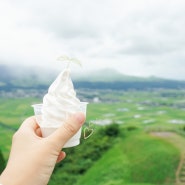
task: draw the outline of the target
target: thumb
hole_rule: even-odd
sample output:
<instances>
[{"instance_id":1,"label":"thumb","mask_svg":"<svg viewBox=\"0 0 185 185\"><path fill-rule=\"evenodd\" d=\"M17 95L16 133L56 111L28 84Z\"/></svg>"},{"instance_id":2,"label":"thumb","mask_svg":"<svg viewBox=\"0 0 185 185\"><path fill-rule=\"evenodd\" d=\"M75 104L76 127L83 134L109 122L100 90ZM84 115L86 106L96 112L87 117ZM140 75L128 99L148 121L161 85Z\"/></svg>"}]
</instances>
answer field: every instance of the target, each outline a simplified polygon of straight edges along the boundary
<instances>
[{"instance_id":1,"label":"thumb","mask_svg":"<svg viewBox=\"0 0 185 185\"><path fill-rule=\"evenodd\" d=\"M77 132L82 126L85 121L85 115L83 113L79 112L73 115L53 133L49 136L47 138L53 143L58 146L59 151L69 139L77 133Z\"/></svg>"}]
</instances>

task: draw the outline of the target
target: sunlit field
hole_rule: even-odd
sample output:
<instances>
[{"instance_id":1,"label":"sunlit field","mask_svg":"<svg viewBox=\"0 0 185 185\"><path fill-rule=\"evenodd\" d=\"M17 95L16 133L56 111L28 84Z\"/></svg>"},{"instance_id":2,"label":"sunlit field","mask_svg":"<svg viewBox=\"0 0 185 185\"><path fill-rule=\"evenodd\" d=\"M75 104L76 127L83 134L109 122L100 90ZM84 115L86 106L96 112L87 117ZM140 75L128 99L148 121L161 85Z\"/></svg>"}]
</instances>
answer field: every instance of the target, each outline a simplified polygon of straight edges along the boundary
<instances>
[{"instance_id":1,"label":"sunlit field","mask_svg":"<svg viewBox=\"0 0 185 185\"><path fill-rule=\"evenodd\" d=\"M157 90L155 91L98 91L97 95L88 99L89 102L85 127L89 126L94 129L93 135L85 140L82 133L81 144L74 148L65 149L67 154L67 158L62 163L57 165L53 175L49 184L52 185L58 184L69 185L160 185L176 185L179 179L183 182L183 171L181 168L177 177L175 176L180 163L183 160L181 156L185 151L183 147L185 143L185 92L181 90ZM11 138L13 134L26 117L33 115L33 111L31 105L34 103L39 103L42 99L30 98L12 98L0 99L0 149L6 162L7 161L11 143Z\"/></svg>"}]
</instances>

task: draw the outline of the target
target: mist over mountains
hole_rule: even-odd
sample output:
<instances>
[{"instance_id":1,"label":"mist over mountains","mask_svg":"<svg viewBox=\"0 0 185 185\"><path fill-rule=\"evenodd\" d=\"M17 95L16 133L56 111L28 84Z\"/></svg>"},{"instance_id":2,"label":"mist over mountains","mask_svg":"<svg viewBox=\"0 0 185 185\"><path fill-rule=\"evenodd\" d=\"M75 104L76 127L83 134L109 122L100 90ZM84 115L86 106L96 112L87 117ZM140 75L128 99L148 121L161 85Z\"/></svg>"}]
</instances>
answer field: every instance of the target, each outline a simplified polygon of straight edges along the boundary
<instances>
[{"instance_id":1,"label":"mist over mountains","mask_svg":"<svg viewBox=\"0 0 185 185\"><path fill-rule=\"evenodd\" d=\"M167 79L163 79L155 77L148 77L148 78L133 76L124 75L120 73L115 70L109 69L104 69L102 70L93 71L90 73L78 74L76 73L72 74L72 79L76 88L100 89L123 90L127 90L131 89L142 90L157 88L180 89L185 89L185 81L171 80ZM17 66L0 65L0 90L9 91L17 88L26 89L47 89L49 85L55 79L59 72L55 70L43 69L31 67Z\"/></svg>"}]
</instances>

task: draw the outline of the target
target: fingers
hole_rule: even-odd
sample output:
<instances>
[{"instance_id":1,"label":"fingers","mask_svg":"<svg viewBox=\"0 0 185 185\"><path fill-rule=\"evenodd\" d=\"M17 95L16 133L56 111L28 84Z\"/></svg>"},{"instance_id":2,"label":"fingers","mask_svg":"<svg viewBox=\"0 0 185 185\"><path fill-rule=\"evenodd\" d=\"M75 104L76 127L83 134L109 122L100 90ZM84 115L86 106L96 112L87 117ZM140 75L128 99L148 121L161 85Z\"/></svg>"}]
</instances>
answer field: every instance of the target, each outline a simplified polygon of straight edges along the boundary
<instances>
[{"instance_id":1,"label":"fingers","mask_svg":"<svg viewBox=\"0 0 185 185\"><path fill-rule=\"evenodd\" d=\"M32 117L30 117L25 120L21 125L19 129L14 133L12 140L15 142L15 141L19 141L20 143L20 139L22 141L27 141L27 143L30 138L32 141L33 137L34 139L38 137L34 137L37 136L39 137L37 138L40 138L39 127L39 126L36 121L34 116Z\"/></svg>"},{"instance_id":2,"label":"fingers","mask_svg":"<svg viewBox=\"0 0 185 185\"><path fill-rule=\"evenodd\" d=\"M36 129L35 132L37 136L42 137L42 133L40 127Z\"/></svg>"},{"instance_id":3,"label":"fingers","mask_svg":"<svg viewBox=\"0 0 185 185\"><path fill-rule=\"evenodd\" d=\"M83 124L85 120L85 115L83 113L79 112L70 117L70 119L59 128L56 131L46 138L47 139L56 144L58 144L59 150L63 147L66 142L80 129Z\"/></svg>"},{"instance_id":4,"label":"fingers","mask_svg":"<svg viewBox=\"0 0 185 185\"><path fill-rule=\"evenodd\" d=\"M14 139L16 136L23 135L28 135L32 134L30 135L35 135L36 131L37 129L38 131L39 126L36 121L35 117L33 116L28 118L21 124L21 125L19 129L14 133Z\"/></svg>"},{"instance_id":5,"label":"fingers","mask_svg":"<svg viewBox=\"0 0 185 185\"><path fill-rule=\"evenodd\" d=\"M23 129L28 128L32 128L32 130L35 130L39 128L39 127L36 121L35 116L33 116L28 118L27 118L22 124L20 128L22 129L23 127Z\"/></svg>"},{"instance_id":6,"label":"fingers","mask_svg":"<svg viewBox=\"0 0 185 185\"><path fill-rule=\"evenodd\" d=\"M70 117L66 123L62 124L62 126L56 130L56 131L46 138L44 138L47 144L48 141L51 144L55 145L60 152L61 149L64 145L72 136L76 134L76 133L82 126L85 120L85 116L83 113L79 112ZM19 130L19 134L20 132L25 134L32 133L31 135L36 135L39 137L41 137L42 136L40 128L36 121L35 117L34 116L26 119L21 126Z\"/></svg>"},{"instance_id":7,"label":"fingers","mask_svg":"<svg viewBox=\"0 0 185 185\"><path fill-rule=\"evenodd\" d=\"M61 162L66 156L66 153L62 151L59 153L59 155L57 159L57 163Z\"/></svg>"}]
</instances>

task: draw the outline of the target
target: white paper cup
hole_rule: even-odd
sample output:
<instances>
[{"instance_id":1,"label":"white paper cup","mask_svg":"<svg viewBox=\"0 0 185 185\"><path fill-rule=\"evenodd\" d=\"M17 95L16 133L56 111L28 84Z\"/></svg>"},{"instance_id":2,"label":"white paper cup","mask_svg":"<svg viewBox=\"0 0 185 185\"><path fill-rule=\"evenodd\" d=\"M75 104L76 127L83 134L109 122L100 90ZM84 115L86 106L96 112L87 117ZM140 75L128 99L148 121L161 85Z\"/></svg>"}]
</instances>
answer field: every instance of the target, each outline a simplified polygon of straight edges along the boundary
<instances>
[{"instance_id":1,"label":"white paper cup","mask_svg":"<svg viewBox=\"0 0 185 185\"><path fill-rule=\"evenodd\" d=\"M32 105L32 106L34 110L34 113L36 117L36 120L39 125L41 129L42 135L42 137L46 137L48 136L55 131L58 127L47 126L43 126L42 123L42 104L36 104ZM63 148L73 147L76 146L80 144L80 140L81 134L82 129L80 127L80 130L71 138L67 141ZM81 102L79 108L80 109L76 111L78 112L83 112L85 115L86 117L86 111L88 103L86 102Z\"/></svg>"}]
</instances>

